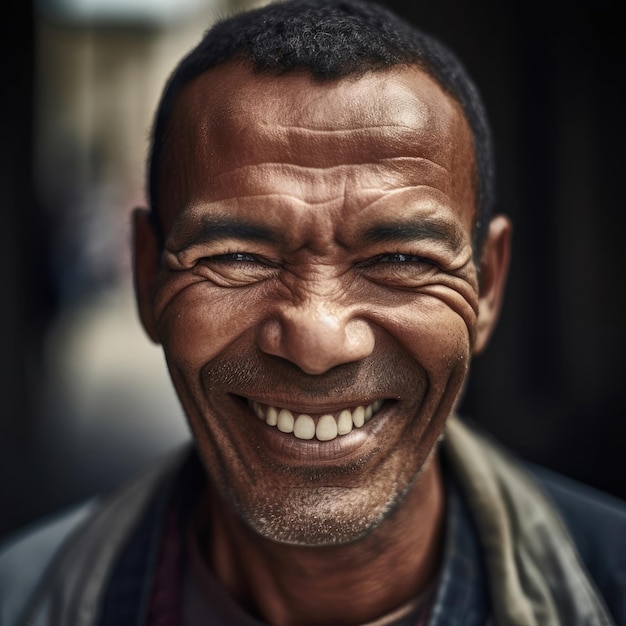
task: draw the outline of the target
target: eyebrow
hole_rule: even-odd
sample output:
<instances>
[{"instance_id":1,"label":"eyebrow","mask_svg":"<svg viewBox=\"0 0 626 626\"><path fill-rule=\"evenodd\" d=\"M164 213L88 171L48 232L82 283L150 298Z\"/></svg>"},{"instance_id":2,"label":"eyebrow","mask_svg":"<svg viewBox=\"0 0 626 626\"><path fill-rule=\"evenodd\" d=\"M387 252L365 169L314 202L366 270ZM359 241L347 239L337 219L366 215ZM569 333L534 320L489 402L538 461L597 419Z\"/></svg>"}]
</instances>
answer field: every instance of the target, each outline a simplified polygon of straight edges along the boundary
<instances>
[{"instance_id":1,"label":"eyebrow","mask_svg":"<svg viewBox=\"0 0 626 626\"><path fill-rule=\"evenodd\" d=\"M448 221L439 219L417 217L412 219L389 222L380 222L364 230L361 234L362 239L369 243L407 243L428 240L444 243L452 252L459 252L463 246L464 240L462 229L457 225Z\"/></svg>"},{"instance_id":2,"label":"eyebrow","mask_svg":"<svg viewBox=\"0 0 626 626\"><path fill-rule=\"evenodd\" d=\"M260 241L272 243L276 243L279 239L276 233L267 227L246 221L241 221L234 217L216 216L204 216L198 228L195 223L181 225L174 230L171 247L173 252L180 252L185 249L197 245L206 244L226 239L235 239L245 241Z\"/></svg>"}]
</instances>

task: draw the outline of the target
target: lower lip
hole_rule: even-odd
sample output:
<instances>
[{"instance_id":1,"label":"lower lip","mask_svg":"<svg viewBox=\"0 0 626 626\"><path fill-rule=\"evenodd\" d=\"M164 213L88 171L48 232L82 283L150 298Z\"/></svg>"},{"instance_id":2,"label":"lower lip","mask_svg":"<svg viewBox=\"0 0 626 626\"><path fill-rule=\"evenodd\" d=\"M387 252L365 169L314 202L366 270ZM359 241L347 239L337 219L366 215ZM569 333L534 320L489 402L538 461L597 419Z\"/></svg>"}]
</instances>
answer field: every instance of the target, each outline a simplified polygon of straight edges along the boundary
<instances>
[{"instance_id":1,"label":"lower lip","mask_svg":"<svg viewBox=\"0 0 626 626\"><path fill-rule=\"evenodd\" d=\"M337 461L350 462L362 461L376 451L380 443L378 436L383 429L389 428L391 408L386 402L367 423L345 435L340 435L329 441L310 440L298 439L292 434L283 433L274 426L269 426L261 420L245 405L245 409L249 416L253 433L254 446L261 450L264 455L281 464L287 464L291 467L308 467L312 464L330 464Z\"/></svg>"}]
</instances>

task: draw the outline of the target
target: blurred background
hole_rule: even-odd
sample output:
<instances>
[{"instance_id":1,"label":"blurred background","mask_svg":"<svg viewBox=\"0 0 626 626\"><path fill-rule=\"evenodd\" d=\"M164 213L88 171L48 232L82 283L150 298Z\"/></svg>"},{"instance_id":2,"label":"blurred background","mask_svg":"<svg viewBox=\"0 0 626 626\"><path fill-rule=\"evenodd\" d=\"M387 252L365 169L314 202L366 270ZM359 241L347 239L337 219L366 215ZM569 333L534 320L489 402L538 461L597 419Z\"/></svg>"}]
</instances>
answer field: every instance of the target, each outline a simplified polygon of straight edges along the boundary
<instances>
[{"instance_id":1,"label":"blurred background","mask_svg":"<svg viewBox=\"0 0 626 626\"><path fill-rule=\"evenodd\" d=\"M143 168L152 114L164 82L180 56L193 46L216 18L257 3L240 0L42 0L16 3L0 23L3 93L0 102L1 293L0 320L0 538L35 518L109 488L190 437L159 350L142 333L134 308L130 271L129 210L144 203ZM625 113L621 94L626 81L616 0L583 3L519 0L381 2L446 42L460 55L483 94L493 124L498 162L498 209L511 215L515 225L513 262L502 320L486 353L475 361L461 409L521 456L626 499L626 418L623 399L626 345L624 254Z\"/></svg>"}]
</instances>

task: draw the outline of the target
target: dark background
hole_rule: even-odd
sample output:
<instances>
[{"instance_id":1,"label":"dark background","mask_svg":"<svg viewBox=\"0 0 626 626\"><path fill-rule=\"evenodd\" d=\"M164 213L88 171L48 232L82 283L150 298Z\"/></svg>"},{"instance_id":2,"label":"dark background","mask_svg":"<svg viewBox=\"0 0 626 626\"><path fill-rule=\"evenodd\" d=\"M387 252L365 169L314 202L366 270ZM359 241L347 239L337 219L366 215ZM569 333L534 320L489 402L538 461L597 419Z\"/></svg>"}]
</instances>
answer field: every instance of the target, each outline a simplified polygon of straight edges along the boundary
<instances>
[{"instance_id":1,"label":"dark background","mask_svg":"<svg viewBox=\"0 0 626 626\"><path fill-rule=\"evenodd\" d=\"M624 321L624 191L626 179L624 100L621 93L626 81L617 2L557 3L522 0L469 2L448 0L404 3L389 0L386 4L447 43L459 54L482 93L493 125L498 165L498 210L510 214L515 226L512 264L506 302L498 329L486 353L475 361L462 409L520 455L626 499L626 418L623 398L626 346L626 325ZM0 346L0 536L50 510L108 486L106 479L83 482L80 490L70 490L43 477L31 449L32 433L37 429L43 339L59 302L49 275L49 224L33 185L34 28L32 7L21 1L12 7L12 18L3 17L0 36L3 90L0 102L0 205L2 212L0 255Z\"/></svg>"}]
</instances>

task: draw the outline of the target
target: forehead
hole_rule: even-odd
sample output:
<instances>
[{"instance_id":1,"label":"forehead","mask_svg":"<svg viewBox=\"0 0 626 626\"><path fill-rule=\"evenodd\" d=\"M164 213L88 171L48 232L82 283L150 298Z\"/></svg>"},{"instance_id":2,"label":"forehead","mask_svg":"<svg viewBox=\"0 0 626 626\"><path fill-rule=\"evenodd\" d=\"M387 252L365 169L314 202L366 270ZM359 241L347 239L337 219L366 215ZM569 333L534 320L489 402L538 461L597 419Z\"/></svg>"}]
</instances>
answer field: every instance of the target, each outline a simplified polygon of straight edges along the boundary
<instances>
[{"instance_id":1,"label":"forehead","mask_svg":"<svg viewBox=\"0 0 626 626\"><path fill-rule=\"evenodd\" d=\"M298 191L306 201L309 194L315 202L322 202L319 172L324 172L323 188L331 195L349 178L353 186L363 189L377 164L395 164L382 175L386 184L393 186L396 173L404 183L433 185L465 210L471 228L474 209L474 158L471 132L460 107L431 77L416 67L402 67L324 82L317 81L307 73L292 73L279 76L252 72L247 66L231 62L211 69L193 80L180 91L171 116L162 171L160 197L167 227L185 207L202 200L201 194L212 201L223 199L234 190L245 194L266 193L271 182L277 180L276 171L298 168L298 175L291 177L290 184L299 179Z\"/></svg>"}]
</instances>

